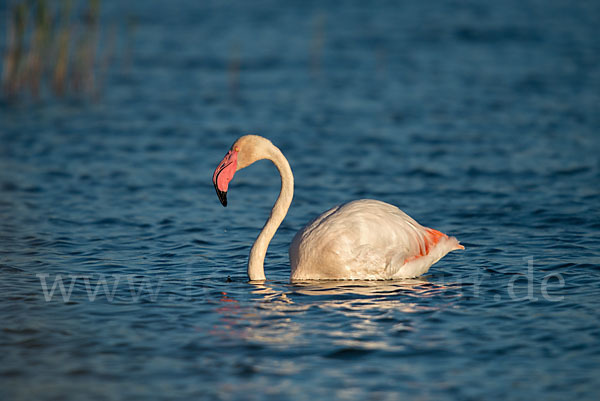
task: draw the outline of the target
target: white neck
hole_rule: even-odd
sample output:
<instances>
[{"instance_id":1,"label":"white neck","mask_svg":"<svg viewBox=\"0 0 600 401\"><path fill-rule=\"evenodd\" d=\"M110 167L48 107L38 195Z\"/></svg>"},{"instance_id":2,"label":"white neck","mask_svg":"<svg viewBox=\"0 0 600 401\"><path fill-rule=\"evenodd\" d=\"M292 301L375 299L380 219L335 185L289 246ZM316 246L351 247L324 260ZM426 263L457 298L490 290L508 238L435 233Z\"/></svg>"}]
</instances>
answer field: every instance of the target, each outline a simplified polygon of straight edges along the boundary
<instances>
[{"instance_id":1,"label":"white neck","mask_svg":"<svg viewBox=\"0 0 600 401\"><path fill-rule=\"evenodd\" d=\"M250 252L248 267L248 276L251 281L260 281L266 279L264 272L264 261L269 244L274 235L287 213L293 198L294 184L294 180L291 168L287 160L278 148L272 145L265 156L265 158L272 161L279 171L281 179L281 188L280 193L271 211L270 216L255 242Z\"/></svg>"}]
</instances>

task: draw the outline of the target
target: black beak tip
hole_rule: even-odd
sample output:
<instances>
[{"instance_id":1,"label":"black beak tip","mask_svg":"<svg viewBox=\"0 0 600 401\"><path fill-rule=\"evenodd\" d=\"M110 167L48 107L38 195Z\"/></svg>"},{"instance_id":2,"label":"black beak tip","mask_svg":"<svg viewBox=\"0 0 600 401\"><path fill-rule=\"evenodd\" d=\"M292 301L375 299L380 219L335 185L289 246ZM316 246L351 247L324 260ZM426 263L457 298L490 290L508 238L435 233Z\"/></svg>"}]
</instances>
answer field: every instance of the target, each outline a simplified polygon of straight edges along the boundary
<instances>
[{"instance_id":1,"label":"black beak tip","mask_svg":"<svg viewBox=\"0 0 600 401\"><path fill-rule=\"evenodd\" d=\"M216 189L217 194L220 201L223 206L226 207L227 205L227 192L220 191L219 189Z\"/></svg>"}]
</instances>

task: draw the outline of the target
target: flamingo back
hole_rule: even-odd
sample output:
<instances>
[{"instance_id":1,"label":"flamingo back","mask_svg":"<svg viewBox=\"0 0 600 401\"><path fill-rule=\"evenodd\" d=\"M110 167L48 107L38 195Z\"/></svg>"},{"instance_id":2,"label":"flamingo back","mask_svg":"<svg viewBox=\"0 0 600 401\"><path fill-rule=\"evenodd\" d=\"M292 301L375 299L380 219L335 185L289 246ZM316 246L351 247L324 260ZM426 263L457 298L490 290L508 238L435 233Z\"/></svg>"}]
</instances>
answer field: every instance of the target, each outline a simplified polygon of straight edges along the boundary
<instances>
[{"instance_id":1,"label":"flamingo back","mask_svg":"<svg viewBox=\"0 0 600 401\"><path fill-rule=\"evenodd\" d=\"M429 267L451 251L464 248L454 237L450 237L436 230L422 226L404 212L392 205L376 200L363 199L337 206L323 213L300 230L293 239L290 249L291 279L296 281L301 280L330 279L370 279L375 280L416 277L428 271Z\"/></svg>"}]
</instances>

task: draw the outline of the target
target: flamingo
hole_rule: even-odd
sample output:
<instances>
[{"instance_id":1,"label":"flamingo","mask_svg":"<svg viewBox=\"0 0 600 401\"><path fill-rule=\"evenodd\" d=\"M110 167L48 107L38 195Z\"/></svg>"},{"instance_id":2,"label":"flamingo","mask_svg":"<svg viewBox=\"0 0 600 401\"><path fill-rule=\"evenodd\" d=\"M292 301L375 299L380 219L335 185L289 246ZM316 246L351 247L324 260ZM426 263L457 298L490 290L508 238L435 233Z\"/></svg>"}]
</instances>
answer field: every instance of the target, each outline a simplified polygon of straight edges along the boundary
<instances>
[{"instance_id":1,"label":"flamingo","mask_svg":"<svg viewBox=\"0 0 600 401\"><path fill-rule=\"evenodd\" d=\"M427 272L431 266L451 251L465 248L456 239L441 232L421 225L397 207L378 200L361 199L333 207L310 222L295 235L289 249L291 272L290 281L319 280L387 280L417 277ZM227 207L227 193L229 184L235 173L259 160L266 159L274 163L281 177L281 190L268 219L253 245L250 252L247 270L249 281L265 281L264 261L269 243L288 212L294 193L294 179L289 163L280 150L268 139L255 135L246 135L237 139L215 170L213 176L213 183L221 204Z\"/></svg>"}]
</instances>

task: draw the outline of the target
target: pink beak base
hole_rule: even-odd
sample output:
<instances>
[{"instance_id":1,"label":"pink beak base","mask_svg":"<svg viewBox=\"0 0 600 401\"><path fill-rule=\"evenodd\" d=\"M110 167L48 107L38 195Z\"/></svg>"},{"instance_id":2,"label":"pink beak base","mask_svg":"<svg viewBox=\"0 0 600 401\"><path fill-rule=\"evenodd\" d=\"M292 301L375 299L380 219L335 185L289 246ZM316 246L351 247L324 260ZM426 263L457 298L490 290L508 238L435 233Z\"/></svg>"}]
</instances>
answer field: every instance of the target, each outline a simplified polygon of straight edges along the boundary
<instances>
[{"instance_id":1,"label":"pink beak base","mask_svg":"<svg viewBox=\"0 0 600 401\"><path fill-rule=\"evenodd\" d=\"M227 197L228 185L235 173L237 168L237 161L238 151L230 150L225 156L218 166L213 174L213 183L218 196L223 206L227 206Z\"/></svg>"}]
</instances>

